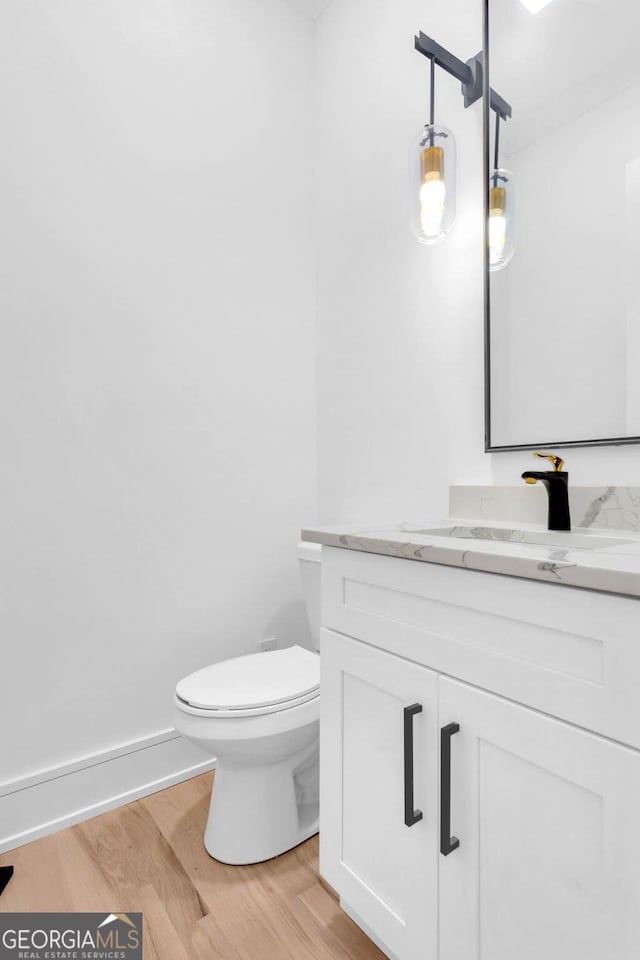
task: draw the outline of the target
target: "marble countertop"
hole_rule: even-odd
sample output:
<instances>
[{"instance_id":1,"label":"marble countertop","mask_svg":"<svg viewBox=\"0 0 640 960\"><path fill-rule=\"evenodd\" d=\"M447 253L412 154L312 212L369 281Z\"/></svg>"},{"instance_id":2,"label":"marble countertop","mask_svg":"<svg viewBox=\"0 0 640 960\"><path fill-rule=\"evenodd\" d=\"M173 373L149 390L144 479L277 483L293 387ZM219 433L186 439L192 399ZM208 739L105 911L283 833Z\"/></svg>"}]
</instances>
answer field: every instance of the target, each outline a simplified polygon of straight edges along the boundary
<instances>
[{"instance_id":1,"label":"marble countertop","mask_svg":"<svg viewBox=\"0 0 640 960\"><path fill-rule=\"evenodd\" d=\"M330 546L535 580L635 597L640 597L640 533L635 530L592 529L581 525L574 532L581 543L594 540L594 548L535 544L522 542L522 531L546 535L546 527L536 524L516 524L484 519L453 518L446 520L411 522L370 526L362 524L307 528L302 531L302 540ZM471 535L462 539L434 534L434 528L448 529L456 526L470 528ZM620 538L621 544L611 546L612 537Z\"/></svg>"}]
</instances>

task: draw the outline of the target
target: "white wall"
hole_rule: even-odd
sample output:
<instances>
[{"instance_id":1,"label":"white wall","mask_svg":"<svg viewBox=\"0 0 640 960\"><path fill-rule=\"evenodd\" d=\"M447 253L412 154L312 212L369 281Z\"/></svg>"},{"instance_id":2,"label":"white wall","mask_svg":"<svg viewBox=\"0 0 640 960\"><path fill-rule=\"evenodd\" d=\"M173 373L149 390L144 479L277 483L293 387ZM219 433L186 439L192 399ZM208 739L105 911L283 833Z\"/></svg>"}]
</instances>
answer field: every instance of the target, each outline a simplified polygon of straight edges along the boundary
<instances>
[{"instance_id":1,"label":"white wall","mask_svg":"<svg viewBox=\"0 0 640 960\"><path fill-rule=\"evenodd\" d=\"M408 146L424 124L428 90L426 61L411 49L413 34L421 28L466 60L481 47L481 2L472 0L335 0L318 22L317 118L319 274L319 429L321 517L326 522L443 516L447 508L447 486L457 482L516 483L530 461L529 453L485 454L483 440L482 172L480 103L465 112L457 83L438 72L437 118L454 130L458 148L458 222L449 240L436 247L422 248L410 237L406 198ZM572 481L579 484L636 484L640 475L640 446L572 450L566 455Z\"/></svg>"},{"instance_id":2,"label":"white wall","mask_svg":"<svg viewBox=\"0 0 640 960\"><path fill-rule=\"evenodd\" d=\"M319 239L319 404L320 498L323 520L394 518L400 519L445 513L448 486L469 459L482 460L482 300L481 209L482 169L480 146L482 123L480 103L465 112L458 82L438 72L436 120L448 126L456 136L458 151L458 220L447 243L422 248L410 234L408 175L410 146L424 124L428 102L428 62L413 50L413 36L420 28L452 48L463 60L474 56L481 47L481 4L472 0L335 0L318 22L317 128Z\"/></svg>"},{"instance_id":3,"label":"white wall","mask_svg":"<svg viewBox=\"0 0 640 960\"><path fill-rule=\"evenodd\" d=\"M1 617L0 780L8 780L171 727L172 692L178 677L223 657L256 651L259 638L276 634L283 646L307 636L295 555L299 527L315 518L315 345L312 258L308 211L311 182L312 23L280 0L0 0L0 429Z\"/></svg>"},{"instance_id":4,"label":"white wall","mask_svg":"<svg viewBox=\"0 0 640 960\"><path fill-rule=\"evenodd\" d=\"M450 482L516 482L529 454L483 454L483 414L480 106L465 111L455 80L438 75L439 118L457 133L459 162L458 223L446 245L421 249L408 232L407 187L408 148L425 120L427 64L412 49L413 32L422 27L466 59L480 48L480 0L334 0L315 25L278 0L0 0L0 438L0 620L3 684L0 699L0 781L18 777L167 728L175 678L215 659L253 650L259 637L276 634L284 645L306 633L294 552L299 526L316 520L314 296L311 209L317 247L320 494L323 521L443 516ZM572 451L567 459L575 483L638 483L640 447ZM311 136L313 30L317 31L315 151ZM313 160L317 171L315 201L310 203Z\"/></svg>"}]
</instances>

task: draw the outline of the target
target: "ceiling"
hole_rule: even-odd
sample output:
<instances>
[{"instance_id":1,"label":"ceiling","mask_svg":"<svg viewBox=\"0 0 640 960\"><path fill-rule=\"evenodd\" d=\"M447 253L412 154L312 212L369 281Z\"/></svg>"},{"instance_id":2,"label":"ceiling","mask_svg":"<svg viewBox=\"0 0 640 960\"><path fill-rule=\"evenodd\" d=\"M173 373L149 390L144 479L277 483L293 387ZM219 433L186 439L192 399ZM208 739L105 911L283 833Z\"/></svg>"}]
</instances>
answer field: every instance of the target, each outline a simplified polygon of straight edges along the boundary
<instances>
[{"instance_id":1,"label":"ceiling","mask_svg":"<svg viewBox=\"0 0 640 960\"><path fill-rule=\"evenodd\" d=\"M288 2L306 16L312 19L317 19L320 15L330 4L333 0L288 0Z\"/></svg>"}]
</instances>

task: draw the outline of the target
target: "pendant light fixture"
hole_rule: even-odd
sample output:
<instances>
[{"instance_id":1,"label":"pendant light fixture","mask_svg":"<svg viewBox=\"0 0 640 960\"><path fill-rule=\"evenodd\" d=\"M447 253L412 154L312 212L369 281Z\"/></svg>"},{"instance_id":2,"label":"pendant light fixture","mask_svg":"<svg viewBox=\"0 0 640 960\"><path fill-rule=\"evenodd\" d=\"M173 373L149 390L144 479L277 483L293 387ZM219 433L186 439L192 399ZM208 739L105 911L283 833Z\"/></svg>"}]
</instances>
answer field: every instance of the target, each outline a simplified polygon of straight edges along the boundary
<instances>
[{"instance_id":1,"label":"pendant light fixture","mask_svg":"<svg viewBox=\"0 0 640 960\"><path fill-rule=\"evenodd\" d=\"M456 171L455 142L452 132L445 127L435 124L435 60L430 58L430 110L429 123L425 125L412 152L411 165L411 175L413 198L413 230L420 243L427 244L437 243L445 238L455 221L456 203Z\"/></svg>"},{"instance_id":2,"label":"pendant light fixture","mask_svg":"<svg viewBox=\"0 0 640 960\"><path fill-rule=\"evenodd\" d=\"M438 66L460 82L465 108L477 102L485 94L484 56L482 52L465 62L421 31L414 38L414 49L430 61L430 107L429 122L425 125L412 150L410 178L413 231L420 243L433 244L445 239L454 223L456 210L456 171L455 140L450 130L435 123L435 67ZM490 271L502 269L512 257L515 247L515 199L512 173L499 167L499 143L500 121L512 117L512 106L492 88L486 90L489 102L488 108L496 113L494 164L490 180L488 238Z\"/></svg>"},{"instance_id":3,"label":"pendant light fixture","mask_svg":"<svg viewBox=\"0 0 640 960\"><path fill-rule=\"evenodd\" d=\"M489 215L488 228L489 268L492 273L505 268L512 258L515 251L516 223L515 212L515 190L513 173L499 165L499 142L501 113L496 109L493 171L490 176L489 191Z\"/></svg>"}]
</instances>

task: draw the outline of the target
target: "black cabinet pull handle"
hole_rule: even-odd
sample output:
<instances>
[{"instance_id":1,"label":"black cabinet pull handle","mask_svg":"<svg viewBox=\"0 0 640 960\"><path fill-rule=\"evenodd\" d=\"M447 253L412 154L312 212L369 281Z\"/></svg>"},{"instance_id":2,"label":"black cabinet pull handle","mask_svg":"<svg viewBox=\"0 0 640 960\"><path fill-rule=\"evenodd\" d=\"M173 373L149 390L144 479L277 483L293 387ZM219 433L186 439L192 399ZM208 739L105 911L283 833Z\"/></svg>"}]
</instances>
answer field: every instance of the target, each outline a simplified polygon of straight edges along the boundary
<instances>
[{"instance_id":1,"label":"black cabinet pull handle","mask_svg":"<svg viewBox=\"0 0 640 960\"><path fill-rule=\"evenodd\" d=\"M459 839L450 835L451 799L451 737L460 731L459 723L450 723L441 729L441 795L440 826L440 851L443 856L447 856L459 847Z\"/></svg>"},{"instance_id":2,"label":"black cabinet pull handle","mask_svg":"<svg viewBox=\"0 0 640 960\"><path fill-rule=\"evenodd\" d=\"M418 809L414 809L414 757L413 734L413 717L422 712L422 705L417 703L404 708L404 821L406 826L411 827L423 818L422 812Z\"/></svg>"}]
</instances>

